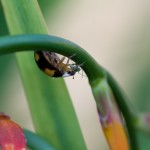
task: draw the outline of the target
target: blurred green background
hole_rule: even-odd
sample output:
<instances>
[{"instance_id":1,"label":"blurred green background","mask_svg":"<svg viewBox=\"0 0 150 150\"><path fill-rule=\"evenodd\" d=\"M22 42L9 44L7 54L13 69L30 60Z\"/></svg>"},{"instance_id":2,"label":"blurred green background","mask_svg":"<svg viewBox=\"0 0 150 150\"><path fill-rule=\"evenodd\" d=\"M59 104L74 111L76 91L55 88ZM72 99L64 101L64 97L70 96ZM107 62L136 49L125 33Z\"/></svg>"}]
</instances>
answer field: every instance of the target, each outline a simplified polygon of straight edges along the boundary
<instances>
[{"instance_id":1,"label":"blurred green background","mask_svg":"<svg viewBox=\"0 0 150 150\"><path fill-rule=\"evenodd\" d=\"M149 43L150 36L150 32L149 28L150 24L150 1L146 0L134 0L132 1L128 0L124 1L114 0L116 1L92 0L77 1L69 0L38 0L49 29L49 34L59 36L70 40L76 43L85 49L104 67L114 76L132 102L134 109L140 112L149 111L150 109L150 66L150 41ZM11 115L12 118L18 122L24 127L34 130L25 98L21 81L15 60L14 55L12 54L5 56L1 56L0 63L0 111ZM76 75L74 81L71 77L65 79L77 113L84 136L89 150L98 150L102 148L108 149L104 138L102 132L99 128L98 118L96 114L96 107L86 77L82 78L80 75ZM139 138L139 144L142 150L149 150L150 148L149 136L139 132L136 134ZM0 36L8 34L1 9L0 10Z\"/></svg>"}]
</instances>

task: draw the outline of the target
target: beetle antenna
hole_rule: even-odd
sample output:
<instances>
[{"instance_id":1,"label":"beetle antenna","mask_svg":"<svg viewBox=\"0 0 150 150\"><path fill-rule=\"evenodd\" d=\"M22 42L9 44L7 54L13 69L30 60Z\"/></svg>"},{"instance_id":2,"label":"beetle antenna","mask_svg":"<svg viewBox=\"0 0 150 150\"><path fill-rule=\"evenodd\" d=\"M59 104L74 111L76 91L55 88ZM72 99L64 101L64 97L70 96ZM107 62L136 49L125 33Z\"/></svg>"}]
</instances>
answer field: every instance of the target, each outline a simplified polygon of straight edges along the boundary
<instances>
[{"instance_id":1,"label":"beetle antenna","mask_svg":"<svg viewBox=\"0 0 150 150\"><path fill-rule=\"evenodd\" d=\"M84 65L86 63L84 62L78 65L80 67Z\"/></svg>"},{"instance_id":2,"label":"beetle antenna","mask_svg":"<svg viewBox=\"0 0 150 150\"><path fill-rule=\"evenodd\" d=\"M72 55L68 57L71 58L72 58L77 55L75 54Z\"/></svg>"}]
</instances>

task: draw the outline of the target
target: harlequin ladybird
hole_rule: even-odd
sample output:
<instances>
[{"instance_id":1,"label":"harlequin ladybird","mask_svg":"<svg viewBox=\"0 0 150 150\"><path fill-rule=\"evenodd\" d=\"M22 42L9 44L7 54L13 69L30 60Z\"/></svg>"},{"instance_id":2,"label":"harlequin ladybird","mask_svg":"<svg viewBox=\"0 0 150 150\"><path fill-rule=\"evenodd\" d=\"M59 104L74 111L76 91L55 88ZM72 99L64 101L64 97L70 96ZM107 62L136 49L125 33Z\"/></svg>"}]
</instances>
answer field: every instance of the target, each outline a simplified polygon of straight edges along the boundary
<instances>
[{"instance_id":1,"label":"harlequin ladybird","mask_svg":"<svg viewBox=\"0 0 150 150\"><path fill-rule=\"evenodd\" d=\"M58 77L63 77L74 76L76 72L79 72L80 71L80 67L82 64L79 65L75 64L69 64L69 62L70 58L74 56L74 55L68 58L67 62L65 63L63 63L65 59L65 58L64 56L61 60L58 56L58 55L53 52L45 51L36 51L34 52L34 56L37 66L38 64L39 69L43 71L43 72L49 76L57 78Z\"/></svg>"}]
</instances>

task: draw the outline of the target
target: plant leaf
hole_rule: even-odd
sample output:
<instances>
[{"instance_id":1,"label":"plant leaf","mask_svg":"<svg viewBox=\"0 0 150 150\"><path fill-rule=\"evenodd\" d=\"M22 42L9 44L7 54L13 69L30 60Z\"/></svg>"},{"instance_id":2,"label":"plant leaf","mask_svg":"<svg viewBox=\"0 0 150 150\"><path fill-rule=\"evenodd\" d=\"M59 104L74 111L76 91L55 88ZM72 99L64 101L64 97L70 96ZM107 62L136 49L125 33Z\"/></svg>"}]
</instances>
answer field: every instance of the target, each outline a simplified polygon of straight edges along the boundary
<instances>
[{"instance_id":1,"label":"plant leaf","mask_svg":"<svg viewBox=\"0 0 150 150\"><path fill-rule=\"evenodd\" d=\"M67 91L63 79L54 80L51 78L46 76L40 72L34 62L33 53L26 52L24 53L20 53L16 54L19 68L24 85L25 90L28 100L28 102L32 116L34 125L37 132L52 143L58 150L71 150L69 149L75 150L79 149L81 150L85 150L86 148L81 132L73 106ZM2 3L5 10L5 14L8 26L11 34L37 33L47 33L46 26L36 0L20 0L22 1L14 0L13 1L7 0L2 0Z\"/></svg>"}]
</instances>

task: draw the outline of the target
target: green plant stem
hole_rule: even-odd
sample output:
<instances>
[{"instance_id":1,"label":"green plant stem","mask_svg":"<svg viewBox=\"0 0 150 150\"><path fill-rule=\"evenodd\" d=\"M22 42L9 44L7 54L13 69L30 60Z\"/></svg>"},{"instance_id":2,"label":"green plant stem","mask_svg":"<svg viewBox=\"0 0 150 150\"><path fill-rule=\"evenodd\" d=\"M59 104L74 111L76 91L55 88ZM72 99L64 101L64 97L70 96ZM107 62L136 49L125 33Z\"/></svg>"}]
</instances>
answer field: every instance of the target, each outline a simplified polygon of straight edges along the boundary
<instances>
[{"instance_id":1,"label":"green plant stem","mask_svg":"<svg viewBox=\"0 0 150 150\"><path fill-rule=\"evenodd\" d=\"M52 145L49 144L46 140L34 133L28 130L24 129L24 133L27 140L27 146L33 150L57 150L53 148Z\"/></svg>"},{"instance_id":2,"label":"green plant stem","mask_svg":"<svg viewBox=\"0 0 150 150\"><path fill-rule=\"evenodd\" d=\"M42 50L46 50L64 55L68 57L74 54L77 54L71 59L73 60L78 64L80 64L85 63L83 64L85 65L81 66L85 72L88 76L90 82L95 82L97 78L98 79L103 78L105 74L104 70L100 67L92 57L82 48L72 42L69 41L62 38L57 37L48 35L40 34L35 34L33 35L23 35L9 36L1 38L0 39L0 54L4 54L12 52L20 51L27 50L25 51Z\"/></svg>"},{"instance_id":3,"label":"green plant stem","mask_svg":"<svg viewBox=\"0 0 150 150\"><path fill-rule=\"evenodd\" d=\"M135 131L132 124L132 115L131 109L129 105L127 105L126 100L120 91L114 80L107 72L107 71L100 67L96 62L87 52L77 45L67 40L57 37L46 35L19 35L15 36L7 37L0 38L0 54L7 54L7 53L28 50L30 51L30 49L35 50L47 50L61 54L67 56L71 56L72 54L76 54L76 56L72 58L75 62L79 64L84 62L85 61L86 62L84 66L82 66L83 69L89 78L89 81L91 85L95 84L99 81L106 77L115 97L120 110L122 113L125 119L127 127L129 131L128 131L130 139L130 143L133 150L138 150L137 142L136 139L135 135Z\"/></svg>"},{"instance_id":4,"label":"green plant stem","mask_svg":"<svg viewBox=\"0 0 150 150\"><path fill-rule=\"evenodd\" d=\"M89 79L91 86L97 83L100 79L105 77L105 70L100 67L91 56L80 47L66 40L46 35L26 35L22 36L18 36L8 37L0 39L0 54L8 53L18 51L31 49L34 50L48 50L62 54L68 57L74 54L77 54L73 59L76 63L80 64L85 62L82 67ZM4 8L8 26L11 33L12 34L37 33L47 33L45 25L41 15L38 10L38 6L35 0L20 0L22 1L14 0L13 1L7 0L1 0ZM38 126L41 123L38 121L38 116L42 117L41 113L45 114L48 121L48 116L50 116L52 112L49 112L50 107L44 112L38 113L36 109L44 111L40 106L42 100L45 100L46 96L45 95L49 95L48 97L52 96L47 92L45 92L47 88L42 88L44 95L42 99L38 101L39 97L36 93L32 93L29 91L29 87L30 83L36 83L38 79L35 77L36 80L34 81L28 78L24 80L25 85L27 94L30 100L29 102L32 113L33 114L34 122L36 122L36 127L42 134L42 128ZM60 144L56 139L55 144L60 148L62 144L64 147L70 146L71 149L73 144L75 146L78 144L73 143L73 140L69 142L63 138L65 131L69 135L67 140L71 139L70 131L66 129L67 123L61 124L62 121L65 122L71 117L66 118L64 117L66 114L62 115L61 114L63 111L58 112L57 107L61 110L60 103L59 104L60 106L55 105L54 114L53 118L58 113L57 117L55 121L61 125L54 124L52 125L51 121L46 124L51 124L54 128L57 126L57 133L60 127L61 129L60 135L64 141L59 140ZM17 54L17 57L22 74L22 78L26 78L28 70L25 69L31 66L30 70L34 76L35 71L32 59L31 54ZM111 87L114 93L117 98L116 99L119 107L125 117L126 122L129 129L129 133L131 141L131 145L136 144L136 139L134 135L131 130L133 125L130 123L130 119L126 117L128 113L124 110L122 105L124 102L124 98L122 103L121 98L116 96L120 94L117 90L113 90L113 87ZM51 80L52 85L58 90L54 91L50 89L55 93L62 91L57 89L60 88ZM71 136L78 139L79 135L81 135L78 128L76 123L76 128L78 132L77 137ZM60 98L58 97L53 94L52 99L60 99L63 95L62 93ZM41 80L37 87L41 87L45 86L41 83L45 80ZM47 120L41 120L45 126ZM81 141L82 149L85 149L84 145ZM72 125L74 125L76 119L73 119L73 124L71 120ZM110 86L114 85L114 82L110 82ZM74 114L70 109L70 111L74 118ZM36 100L38 105L34 104ZM48 125L46 131L49 131ZM65 98L67 94L65 91ZM50 101L48 98L46 102ZM36 76L39 76L38 72ZM132 150L138 150L136 148ZM78 148L73 147L77 150ZM66 106L71 106L70 104ZM59 117L60 114L62 118ZM66 98L69 99L69 97ZM43 133L46 134L46 132Z\"/></svg>"},{"instance_id":5,"label":"green plant stem","mask_svg":"<svg viewBox=\"0 0 150 150\"><path fill-rule=\"evenodd\" d=\"M130 104L130 107L125 97L121 91L121 89L113 78L109 73L107 73L107 77L108 83L110 86L112 90L118 105L121 111L126 122L126 124L128 131L131 144L132 148L132 150L139 150L138 145L136 134L136 128L134 126L133 120L135 120L133 109Z\"/></svg>"}]
</instances>

